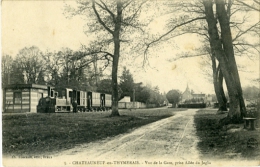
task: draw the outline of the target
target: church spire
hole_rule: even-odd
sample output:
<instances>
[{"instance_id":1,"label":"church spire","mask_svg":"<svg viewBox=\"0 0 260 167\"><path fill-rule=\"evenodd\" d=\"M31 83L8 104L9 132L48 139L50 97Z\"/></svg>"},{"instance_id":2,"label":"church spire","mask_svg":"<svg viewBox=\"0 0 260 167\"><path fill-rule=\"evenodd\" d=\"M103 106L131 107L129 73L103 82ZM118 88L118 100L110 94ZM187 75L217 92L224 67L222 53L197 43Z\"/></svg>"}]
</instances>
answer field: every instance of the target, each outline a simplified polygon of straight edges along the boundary
<instances>
[{"instance_id":1,"label":"church spire","mask_svg":"<svg viewBox=\"0 0 260 167\"><path fill-rule=\"evenodd\" d=\"M189 87L187 82L186 92L187 90L189 93L189 90L190 92Z\"/></svg>"}]
</instances>

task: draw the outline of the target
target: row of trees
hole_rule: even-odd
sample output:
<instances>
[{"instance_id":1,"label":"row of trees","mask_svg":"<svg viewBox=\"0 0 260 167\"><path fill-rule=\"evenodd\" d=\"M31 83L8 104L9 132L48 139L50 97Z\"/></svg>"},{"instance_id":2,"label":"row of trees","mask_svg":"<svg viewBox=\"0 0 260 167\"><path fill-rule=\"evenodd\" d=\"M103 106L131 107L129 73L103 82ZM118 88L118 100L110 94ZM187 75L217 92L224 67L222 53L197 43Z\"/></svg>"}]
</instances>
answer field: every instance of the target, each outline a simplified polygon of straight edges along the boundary
<instances>
[{"instance_id":1,"label":"row of trees","mask_svg":"<svg viewBox=\"0 0 260 167\"><path fill-rule=\"evenodd\" d=\"M162 105L166 100L167 102L166 95L161 93L158 86L153 87L149 85L144 86L142 82L138 83L134 82L134 80L133 76L130 72L126 67L123 67L123 70L121 76L119 76L120 81L118 87L118 92L119 100L128 95L131 99L131 101L136 101L148 104L155 104L158 106ZM99 92L111 94L112 92L112 87L111 85L112 79L110 78L106 79L102 79L99 84L99 85L96 90L97 91Z\"/></svg>"},{"instance_id":2,"label":"row of trees","mask_svg":"<svg viewBox=\"0 0 260 167\"><path fill-rule=\"evenodd\" d=\"M92 90L96 90L99 85L100 79L103 70L102 67L106 66L106 61L102 61L99 57L99 66L97 65L97 61L94 56L81 58L85 53L84 50L80 51L73 51L69 48L65 48L60 51L56 52L48 52L50 51L42 52L36 45L31 47L26 47L20 50L18 54L14 58L9 55L2 55L2 85L3 87L8 84L21 84L25 83L42 84L46 84L51 85L57 87L68 87L85 90L85 89Z\"/></svg>"},{"instance_id":3,"label":"row of trees","mask_svg":"<svg viewBox=\"0 0 260 167\"><path fill-rule=\"evenodd\" d=\"M142 83L135 83L132 75L129 70L125 67L124 66L122 74L120 77L120 82L119 87L122 91L121 98L125 96L130 96L132 100L132 101L136 101L141 102L148 104L155 104L158 106L162 105L163 103L167 101L165 95L165 94L160 93L159 87L157 86L153 87L149 86L151 85L143 86Z\"/></svg>"},{"instance_id":4,"label":"row of trees","mask_svg":"<svg viewBox=\"0 0 260 167\"><path fill-rule=\"evenodd\" d=\"M73 51L65 47L62 51L52 53L47 51L44 53L35 46L21 49L16 57L14 58L8 55L3 55L2 60L2 85L3 87L8 84L23 84L25 83L51 85L57 88L68 87L80 90L88 90L97 91L103 93L112 93L112 87L111 85L112 79L103 75L103 71L107 61L103 62L95 56L80 58L76 58L84 55L84 51ZM118 88L119 100L125 96L130 96L132 101L137 101L149 104L157 104L158 106L166 100L164 96L159 91L158 87L145 86L141 83L135 83L132 75L126 67L123 67L123 71L120 77L120 83Z\"/></svg>"}]
</instances>

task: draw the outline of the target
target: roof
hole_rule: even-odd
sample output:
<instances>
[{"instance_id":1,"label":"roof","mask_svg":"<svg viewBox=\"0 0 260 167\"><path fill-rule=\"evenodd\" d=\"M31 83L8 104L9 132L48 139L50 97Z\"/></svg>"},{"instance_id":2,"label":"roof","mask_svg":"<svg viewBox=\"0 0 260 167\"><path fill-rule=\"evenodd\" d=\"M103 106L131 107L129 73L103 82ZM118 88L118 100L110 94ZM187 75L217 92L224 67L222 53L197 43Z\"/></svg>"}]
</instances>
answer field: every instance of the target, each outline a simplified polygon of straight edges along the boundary
<instances>
[{"instance_id":1,"label":"roof","mask_svg":"<svg viewBox=\"0 0 260 167\"><path fill-rule=\"evenodd\" d=\"M130 96L126 96L119 101L120 102L132 102L130 100Z\"/></svg>"},{"instance_id":2,"label":"roof","mask_svg":"<svg viewBox=\"0 0 260 167\"><path fill-rule=\"evenodd\" d=\"M8 89L14 89L29 88L37 88L42 89L46 89L49 87L46 85L32 84L9 84L11 85L7 85L3 88Z\"/></svg>"},{"instance_id":3,"label":"roof","mask_svg":"<svg viewBox=\"0 0 260 167\"><path fill-rule=\"evenodd\" d=\"M205 97L205 94L192 94L192 96L203 97Z\"/></svg>"}]
</instances>

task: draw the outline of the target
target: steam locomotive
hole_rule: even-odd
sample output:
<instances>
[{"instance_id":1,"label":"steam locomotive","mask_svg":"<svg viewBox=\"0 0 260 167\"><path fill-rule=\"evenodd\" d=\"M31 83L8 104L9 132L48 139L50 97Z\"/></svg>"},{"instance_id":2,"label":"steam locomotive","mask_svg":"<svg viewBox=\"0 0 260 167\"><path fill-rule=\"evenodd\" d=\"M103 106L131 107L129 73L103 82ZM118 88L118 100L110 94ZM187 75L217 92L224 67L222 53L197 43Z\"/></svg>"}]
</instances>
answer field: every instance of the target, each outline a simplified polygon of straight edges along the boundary
<instances>
[{"instance_id":1,"label":"steam locomotive","mask_svg":"<svg viewBox=\"0 0 260 167\"><path fill-rule=\"evenodd\" d=\"M84 91L67 88L60 88L48 87L48 96L40 99L39 102L37 106L37 112L41 113L52 112L72 112L73 109L72 104L76 102L77 106L77 110L80 112L99 111L103 111L110 110L112 105L112 97L110 94L106 94L97 92L89 91Z\"/></svg>"}]
</instances>

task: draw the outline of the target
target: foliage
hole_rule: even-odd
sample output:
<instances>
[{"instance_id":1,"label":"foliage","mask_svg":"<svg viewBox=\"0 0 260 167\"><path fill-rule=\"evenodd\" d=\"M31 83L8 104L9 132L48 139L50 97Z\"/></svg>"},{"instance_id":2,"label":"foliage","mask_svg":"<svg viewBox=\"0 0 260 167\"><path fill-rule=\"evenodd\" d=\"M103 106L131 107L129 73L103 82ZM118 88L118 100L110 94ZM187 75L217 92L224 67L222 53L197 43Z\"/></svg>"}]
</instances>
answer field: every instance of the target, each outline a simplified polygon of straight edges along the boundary
<instances>
[{"instance_id":1,"label":"foliage","mask_svg":"<svg viewBox=\"0 0 260 167\"><path fill-rule=\"evenodd\" d=\"M100 81L96 90L98 92L103 93L112 94L112 85L111 87L112 80L110 79L104 79ZM119 86L118 91L119 96L121 96L122 92L123 92L121 88Z\"/></svg>"},{"instance_id":2,"label":"foliage","mask_svg":"<svg viewBox=\"0 0 260 167\"><path fill-rule=\"evenodd\" d=\"M42 84L46 84L54 86L60 88L68 87L81 90L89 90L96 91L97 86L100 82L99 78L102 76L102 70L104 69L95 70L94 63L96 64L96 69L98 69L97 61L99 61L99 65L102 65L102 60L94 60L90 57L84 56L85 52L83 51L74 51L68 48L62 48L61 51L55 52L45 51L44 53L34 46L30 47L26 47L20 50L20 52L13 58L8 55L3 55L2 68L2 80L5 80L2 84L3 86L9 83L12 84L21 84L25 83Z\"/></svg>"},{"instance_id":3,"label":"foliage","mask_svg":"<svg viewBox=\"0 0 260 167\"><path fill-rule=\"evenodd\" d=\"M111 87L112 80L110 79L104 79L102 80L101 80L98 87L97 86L97 91L102 93L106 93L111 94L112 92L112 85Z\"/></svg>"},{"instance_id":4,"label":"foliage","mask_svg":"<svg viewBox=\"0 0 260 167\"><path fill-rule=\"evenodd\" d=\"M43 65L43 61L42 57L43 55L39 48L35 46L33 46L28 48L26 47L22 49L21 49L16 57L17 62L19 62L22 72L24 75L26 84L27 83L35 83L37 84L46 82L44 80L44 76L45 68Z\"/></svg>"},{"instance_id":5,"label":"foliage","mask_svg":"<svg viewBox=\"0 0 260 167\"><path fill-rule=\"evenodd\" d=\"M13 83L13 77L11 77L11 72L12 74L14 70L13 61L14 61L12 57L9 55L5 55L5 53L2 57L2 67L1 65L2 71L2 87L11 83ZM14 76L13 74L12 76Z\"/></svg>"},{"instance_id":6,"label":"foliage","mask_svg":"<svg viewBox=\"0 0 260 167\"><path fill-rule=\"evenodd\" d=\"M259 88L258 88L254 86L248 86L243 89L244 98L246 99L250 99L254 100L258 98L259 92L260 91Z\"/></svg>"},{"instance_id":7,"label":"foliage","mask_svg":"<svg viewBox=\"0 0 260 167\"><path fill-rule=\"evenodd\" d=\"M157 106L161 106L166 100L165 96L164 96L159 92L159 88L160 87L156 86L153 88L149 86L143 86L142 83L134 83L134 80L132 75L129 70L125 67L124 68L122 74L120 77L120 88L122 89L122 93L121 98L122 98L125 96L130 96L132 101L133 101L135 97L135 101L142 102L148 104L154 104Z\"/></svg>"},{"instance_id":8,"label":"foliage","mask_svg":"<svg viewBox=\"0 0 260 167\"><path fill-rule=\"evenodd\" d=\"M133 92L135 88L133 77L129 70L125 67L123 67L123 71L121 76L118 78L120 78L120 82L119 87L120 87L122 91L121 98L123 98L125 96L130 96L132 100L133 98Z\"/></svg>"},{"instance_id":9,"label":"foliage","mask_svg":"<svg viewBox=\"0 0 260 167\"><path fill-rule=\"evenodd\" d=\"M150 91L151 90L147 87L140 87L139 91L136 91L136 101L142 102L144 103L148 103L151 96Z\"/></svg>"},{"instance_id":10,"label":"foliage","mask_svg":"<svg viewBox=\"0 0 260 167\"><path fill-rule=\"evenodd\" d=\"M166 97L170 104L171 102L174 107L180 100L181 96L181 94L179 90L173 90L175 89L171 90L166 94Z\"/></svg>"}]
</instances>

